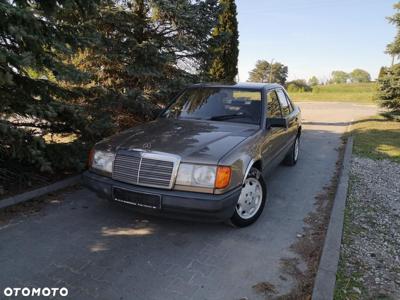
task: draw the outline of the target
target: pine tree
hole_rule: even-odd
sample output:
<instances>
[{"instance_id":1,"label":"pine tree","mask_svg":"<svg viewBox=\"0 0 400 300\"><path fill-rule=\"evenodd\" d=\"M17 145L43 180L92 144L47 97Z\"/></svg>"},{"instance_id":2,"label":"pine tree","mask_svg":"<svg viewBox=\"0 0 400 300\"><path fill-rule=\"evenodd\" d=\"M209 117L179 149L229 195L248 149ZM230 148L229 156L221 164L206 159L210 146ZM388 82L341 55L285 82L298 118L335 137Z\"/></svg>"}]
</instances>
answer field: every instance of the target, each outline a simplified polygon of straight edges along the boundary
<instances>
[{"instance_id":1,"label":"pine tree","mask_svg":"<svg viewBox=\"0 0 400 300\"><path fill-rule=\"evenodd\" d=\"M79 0L49 1L43 0L28 0L10 1L0 0L0 93L1 97L0 116L0 161L18 162L37 166L41 171L49 171L55 168L54 163L74 165L78 162L64 151L70 150L62 146L57 147L45 142L44 136L49 133L72 134L79 136L90 127L85 124L82 109L73 101L82 95L80 90L67 87L86 79L85 74L77 71L71 64L65 63L65 59L83 45L82 33L83 29L78 21L83 17L88 16L95 7L94 1ZM51 157L57 156L59 147L63 148L63 162L59 158L52 162Z\"/></svg>"},{"instance_id":2,"label":"pine tree","mask_svg":"<svg viewBox=\"0 0 400 300\"><path fill-rule=\"evenodd\" d=\"M234 0L219 0L220 8L220 12L218 16L218 23L212 32L212 36L210 50L210 60L208 63L208 76L211 81L230 82L234 82L236 76L238 72L238 67L237 69L239 51L238 46L239 43L238 38L239 36L238 29L236 5Z\"/></svg>"},{"instance_id":3,"label":"pine tree","mask_svg":"<svg viewBox=\"0 0 400 300\"><path fill-rule=\"evenodd\" d=\"M387 68L384 74L378 80L378 97L381 106L389 110L389 112L393 114L400 115L400 64L395 64L393 67Z\"/></svg>"},{"instance_id":4,"label":"pine tree","mask_svg":"<svg viewBox=\"0 0 400 300\"><path fill-rule=\"evenodd\" d=\"M381 69L378 80L378 93L377 95L380 102L381 106L388 109L390 113L395 114L400 114L400 64L395 64L392 66L387 68ZM389 18L390 23L394 24L397 29L397 34L394 41L387 46L387 53L393 57L399 57L400 53L400 2L394 5L396 12L393 16Z\"/></svg>"},{"instance_id":5,"label":"pine tree","mask_svg":"<svg viewBox=\"0 0 400 300\"><path fill-rule=\"evenodd\" d=\"M211 31L217 3L213 0L191 2L184 0L175 1L169 0L128 0L123 2L115 1L102 1L99 8L100 14L93 20L89 21L102 36L102 47L95 45L76 56L74 63L79 69L94 74L93 81L84 88L93 90L97 103L101 103L99 110L111 114L115 125L120 128L126 127L150 117L155 106L167 104L176 92L189 83L198 81L198 76L206 50L207 40ZM92 89L91 86L102 87L99 95L99 89Z\"/></svg>"},{"instance_id":6,"label":"pine tree","mask_svg":"<svg viewBox=\"0 0 400 300\"><path fill-rule=\"evenodd\" d=\"M395 37L394 41L387 46L386 53L387 53L394 57L399 57L400 53L400 2L399 2L394 5L394 9L396 10L396 13L392 16L388 18L389 22L394 25L397 29L397 33Z\"/></svg>"},{"instance_id":7,"label":"pine tree","mask_svg":"<svg viewBox=\"0 0 400 300\"><path fill-rule=\"evenodd\" d=\"M378 79L378 80L383 78L385 75L387 71L387 68L382 66L379 72Z\"/></svg>"},{"instance_id":8,"label":"pine tree","mask_svg":"<svg viewBox=\"0 0 400 300\"><path fill-rule=\"evenodd\" d=\"M164 105L170 101L174 93L188 83L198 81L204 69L211 33L216 24L217 0L120 0L26 0L12 1L0 0L0 161L34 166L43 171L50 171L83 167L82 158L86 156L85 149L96 140L121 128L133 125L150 117L155 106ZM49 143L47 137L53 134L71 135L76 141L66 144Z\"/></svg>"}]
</instances>

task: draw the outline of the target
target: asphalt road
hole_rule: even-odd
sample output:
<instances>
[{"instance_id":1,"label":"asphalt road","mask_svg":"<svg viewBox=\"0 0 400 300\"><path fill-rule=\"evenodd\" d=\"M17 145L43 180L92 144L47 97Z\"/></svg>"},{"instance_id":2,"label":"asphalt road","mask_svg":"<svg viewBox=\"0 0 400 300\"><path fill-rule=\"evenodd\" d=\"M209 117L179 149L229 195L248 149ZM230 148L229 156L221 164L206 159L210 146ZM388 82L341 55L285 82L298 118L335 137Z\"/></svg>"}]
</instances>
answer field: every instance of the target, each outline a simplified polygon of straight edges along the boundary
<instances>
[{"instance_id":1,"label":"asphalt road","mask_svg":"<svg viewBox=\"0 0 400 300\"><path fill-rule=\"evenodd\" d=\"M301 103L304 121L304 127L299 162L294 168L280 166L268 180L268 200L264 213L255 225L242 229L235 229L223 224L203 224L148 217L121 208L98 198L94 194L83 188L55 196L36 214L20 214L0 223L0 298L3 298L3 290L7 287L67 287L69 291L68 299L242 299L265 299L264 295L259 294L251 287L260 282L269 282L275 285L280 294L288 292L295 282L286 275L283 279L280 262L282 258L292 258L296 256L288 249L296 240L298 234L302 232L303 220L314 208L315 196L321 193L332 177L338 155L337 150L341 134L346 130L347 122L360 117L374 115L377 109L372 106L358 106L342 103Z\"/></svg>"}]
</instances>

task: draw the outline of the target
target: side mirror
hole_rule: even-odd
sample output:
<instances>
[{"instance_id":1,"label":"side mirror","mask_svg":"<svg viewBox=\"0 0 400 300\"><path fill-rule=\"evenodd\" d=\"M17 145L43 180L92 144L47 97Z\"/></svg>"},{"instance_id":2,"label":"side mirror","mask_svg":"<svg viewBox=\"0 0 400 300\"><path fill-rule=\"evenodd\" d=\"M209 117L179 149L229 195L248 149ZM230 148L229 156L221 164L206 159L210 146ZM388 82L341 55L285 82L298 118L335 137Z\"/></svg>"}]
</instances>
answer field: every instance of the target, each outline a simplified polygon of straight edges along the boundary
<instances>
[{"instance_id":1,"label":"side mirror","mask_svg":"<svg viewBox=\"0 0 400 300\"><path fill-rule=\"evenodd\" d=\"M284 128L288 128L288 123L286 118L267 118L266 123L266 127L268 128L275 127Z\"/></svg>"}]
</instances>

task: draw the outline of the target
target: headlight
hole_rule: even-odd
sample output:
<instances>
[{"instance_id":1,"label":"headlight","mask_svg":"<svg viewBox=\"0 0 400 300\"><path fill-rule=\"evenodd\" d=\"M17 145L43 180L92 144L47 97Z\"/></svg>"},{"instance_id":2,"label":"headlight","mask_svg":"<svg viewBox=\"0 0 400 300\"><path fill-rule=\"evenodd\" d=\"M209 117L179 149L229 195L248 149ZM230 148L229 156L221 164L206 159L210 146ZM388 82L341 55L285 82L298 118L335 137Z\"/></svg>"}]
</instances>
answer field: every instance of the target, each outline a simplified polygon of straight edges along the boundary
<instances>
[{"instance_id":1,"label":"headlight","mask_svg":"<svg viewBox=\"0 0 400 300\"><path fill-rule=\"evenodd\" d=\"M115 158L115 154L110 152L94 150L93 151L91 159L91 165L90 163L91 168L104 172L108 173L112 173L113 163Z\"/></svg>"},{"instance_id":2,"label":"headlight","mask_svg":"<svg viewBox=\"0 0 400 300\"><path fill-rule=\"evenodd\" d=\"M181 185L193 186L200 187L210 188L214 188L215 179L216 173L216 166L208 166L200 165L186 164L182 163L179 167L178 176L177 174L176 184Z\"/></svg>"},{"instance_id":3,"label":"headlight","mask_svg":"<svg viewBox=\"0 0 400 300\"><path fill-rule=\"evenodd\" d=\"M179 167L176 183L178 185L192 186L196 187L213 188L222 189L228 186L230 182L231 174L231 168L224 166L212 166L198 165L188 164L182 163Z\"/></svg>"}]
</instances>

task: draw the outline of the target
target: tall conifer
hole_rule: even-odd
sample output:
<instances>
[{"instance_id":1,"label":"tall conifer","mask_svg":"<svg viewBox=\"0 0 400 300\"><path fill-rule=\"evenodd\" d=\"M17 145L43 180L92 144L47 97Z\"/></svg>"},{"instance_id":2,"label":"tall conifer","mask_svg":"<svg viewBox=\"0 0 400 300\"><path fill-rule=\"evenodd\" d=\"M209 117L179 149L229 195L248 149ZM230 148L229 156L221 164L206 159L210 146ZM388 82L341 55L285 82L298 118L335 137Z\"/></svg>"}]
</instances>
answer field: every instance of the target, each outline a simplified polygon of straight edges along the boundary
<instances>
[{"instance_id":1,"label":"tall conifer","mask_svg":"<svg viewBox=\"0 0 400 300\"><path fill-rule=\"evenodd\" d=\"M210 81L227 82L233 82L238 72L238 57L239 51L238 47L239 43L238 38L239 37L238 28L236 5L234 0L219 0L220 8L220 12L218 18L218 25L213 29L210 51L210 58L208 74Z\"/></svg>"}]
</instances>

